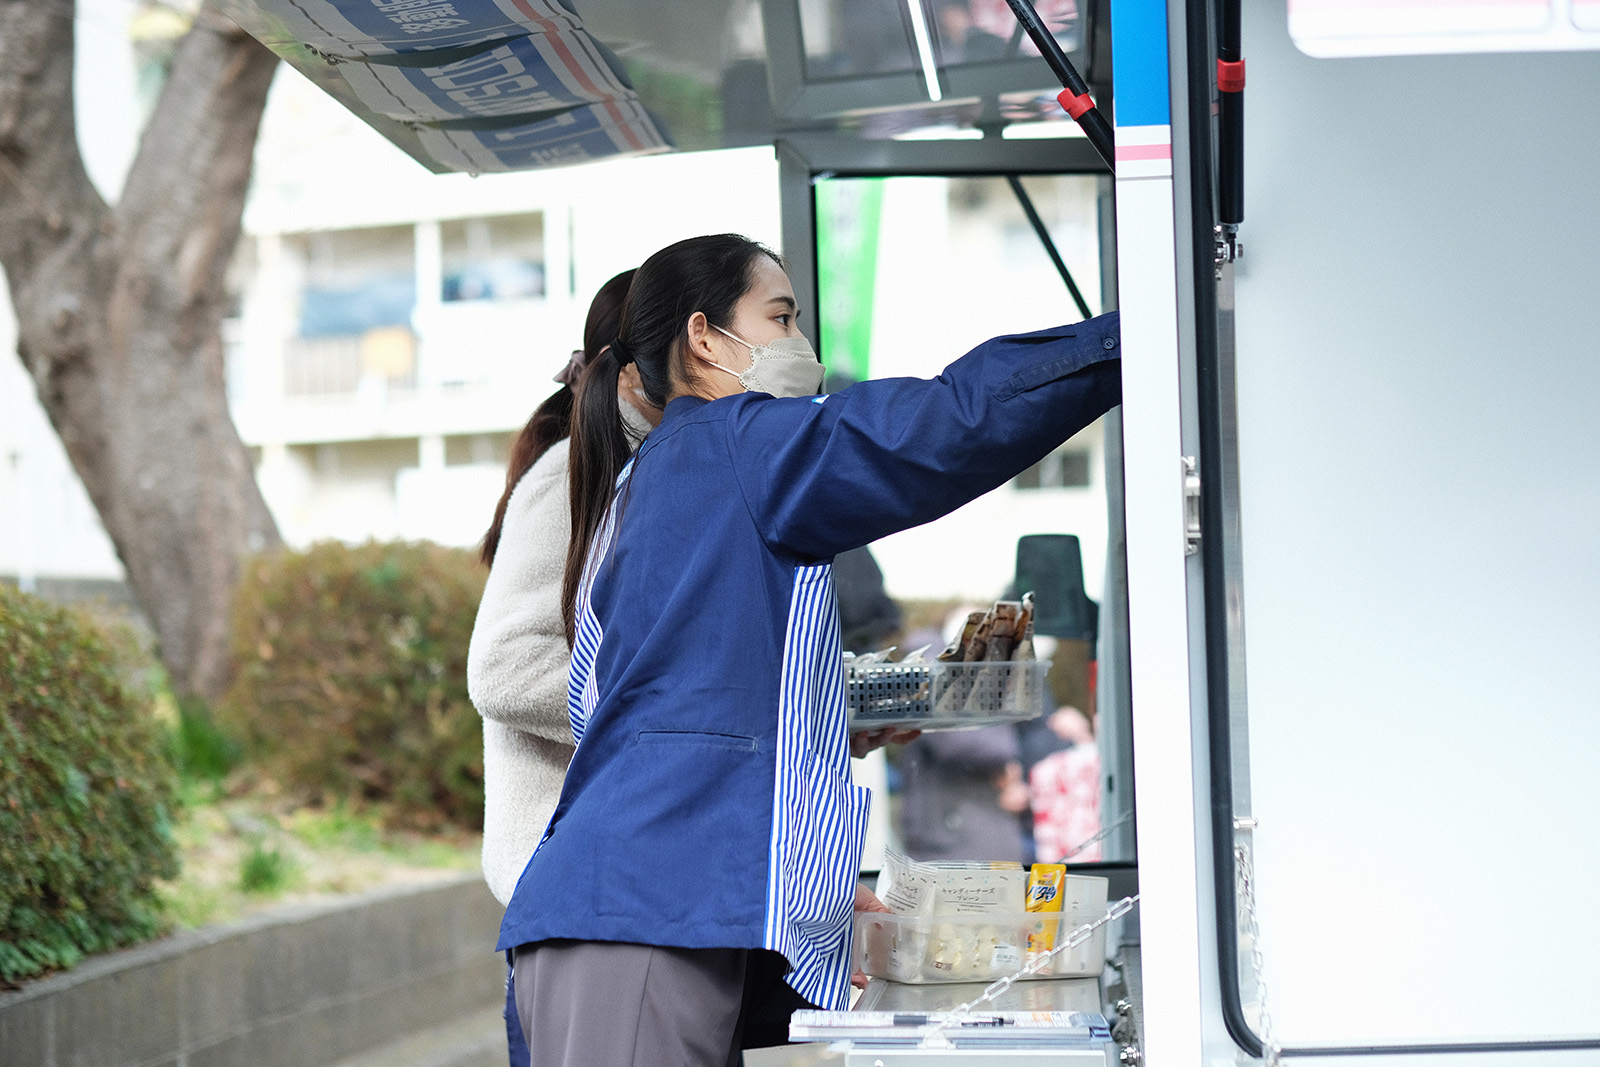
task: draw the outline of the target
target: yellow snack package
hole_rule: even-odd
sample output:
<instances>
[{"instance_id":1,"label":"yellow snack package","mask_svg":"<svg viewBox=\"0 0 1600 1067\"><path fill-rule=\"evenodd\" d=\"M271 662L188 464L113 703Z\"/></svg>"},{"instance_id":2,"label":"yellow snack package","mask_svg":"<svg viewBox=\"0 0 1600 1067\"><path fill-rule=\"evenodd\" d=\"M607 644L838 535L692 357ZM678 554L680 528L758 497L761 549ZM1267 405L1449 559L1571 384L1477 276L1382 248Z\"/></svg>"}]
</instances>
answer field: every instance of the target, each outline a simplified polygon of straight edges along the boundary
<instances>
[{"instance_id":1,"label":"yellow snack package","mask_svg":"<svg viewBox=\"0 0 1600 1067\"><path fill-rule=\"evenodd\" d=\"M1034 863L1030 869L1025 906L1028 913L1059 913L1062 909L1066 872L1065 864ZM1049 952L1055 945L1060 919L1053 918L1047 919L1041 918L1033 921L1028 932L1028 950L1030 960L1038 953Z\"/></svg>"}]
</instances>

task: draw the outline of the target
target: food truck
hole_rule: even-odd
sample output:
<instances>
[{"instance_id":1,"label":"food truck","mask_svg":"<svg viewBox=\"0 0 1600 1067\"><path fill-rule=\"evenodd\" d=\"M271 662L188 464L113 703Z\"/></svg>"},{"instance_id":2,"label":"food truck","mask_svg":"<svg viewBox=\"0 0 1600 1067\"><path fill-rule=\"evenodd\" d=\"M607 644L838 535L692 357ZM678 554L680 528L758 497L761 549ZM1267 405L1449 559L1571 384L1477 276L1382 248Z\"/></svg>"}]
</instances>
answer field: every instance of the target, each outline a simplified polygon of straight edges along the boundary
<instances>
[{"instance_id":1,"label":"food truck","mask_svg":"<svg viewBox=\"0 0 1600 1067\"><path fill-rule=\"evenodd\" d=\"M570 165L621 155L771 143L779 159L785 252L802 306L860 289L840 248L871 203L856 183L909 176L988 181L1020 198L1037 238L1052 240L1028 194L1047 176L1091 183L1099 206L1096 260L1070 263L1053 250L1066 315L1121 309L1125 402L1106 424L1105 580L1097 634L1102 859L1067 869L1107 879L1107 920L1094 930L1088 1009L1112 1024L1073 1043L1033 1042L997 1026L963 1045L922 1017L971 999L930 984L902 1014L921 1037L885 1046L839 1039L849 1063L1115 1062L1170 1067L1304 1059L1348 1064L1559 1065L1600 1062L1600 788L1600 481L1591 446L1600 393L1600 10L1596 0L1055 0L1036 13L1083 86L1063 89L1048 46L1023 32L1015 4L982 0L236 0L239 22L429 169L472 173ZM824 362L847 360L848 329L809 321ZM981 551L1011 554L1018 530L995 530ZM1106 122L1100 137L1082 135L1062 108ZM969 310L948 300L924 312L954 323Z\"/></svg>"}]
</instances>

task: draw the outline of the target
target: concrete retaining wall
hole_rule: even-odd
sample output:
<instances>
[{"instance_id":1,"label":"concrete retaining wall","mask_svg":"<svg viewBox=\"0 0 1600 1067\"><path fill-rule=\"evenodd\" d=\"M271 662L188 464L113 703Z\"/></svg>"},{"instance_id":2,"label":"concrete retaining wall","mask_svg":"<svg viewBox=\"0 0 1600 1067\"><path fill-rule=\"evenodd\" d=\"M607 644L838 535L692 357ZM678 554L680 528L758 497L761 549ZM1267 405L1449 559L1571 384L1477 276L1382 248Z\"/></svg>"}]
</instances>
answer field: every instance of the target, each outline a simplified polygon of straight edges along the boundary
<instances>
[{"instance_id":1,"label":"concrete retaining wall","mask_svg":"<svg viewBox=\"0 0 1600 1067\"><path fill-rule=\"evenodd\" d=\"M391 887L334 902L302 906L93 958L72 971L0 996L0 1067L321 1067L503 1002L504 958L492 951L502 910L475 872L419 886Z\"/></svg>"}]
</instances>

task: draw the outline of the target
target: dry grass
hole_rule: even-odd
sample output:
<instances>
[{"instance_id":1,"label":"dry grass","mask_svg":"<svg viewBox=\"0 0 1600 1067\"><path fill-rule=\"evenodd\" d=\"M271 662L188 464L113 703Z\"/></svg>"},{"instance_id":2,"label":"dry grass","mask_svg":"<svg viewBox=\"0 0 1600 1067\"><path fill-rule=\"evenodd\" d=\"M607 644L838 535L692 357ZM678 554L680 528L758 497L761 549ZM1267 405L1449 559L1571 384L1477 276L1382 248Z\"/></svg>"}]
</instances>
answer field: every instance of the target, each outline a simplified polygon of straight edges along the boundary
<instances>
[{"instance_id":1,"label":"dry grass","mask_svg":"<svg viewBox=\"0 0 1600 1067\"><path fill-rule=\"evenodd\" d=\"M179 927L191 928L222 923L288 904L359 892L379 885L432 880L478 867L481 837L464 831L439 831L428 835L385 829L378 813L353 811L340 807L322 809L298 806L264 788L243 796L191 796L174 830L181 850L182 874L160 887L170 915Z\"/></svg>"}]
</instances>

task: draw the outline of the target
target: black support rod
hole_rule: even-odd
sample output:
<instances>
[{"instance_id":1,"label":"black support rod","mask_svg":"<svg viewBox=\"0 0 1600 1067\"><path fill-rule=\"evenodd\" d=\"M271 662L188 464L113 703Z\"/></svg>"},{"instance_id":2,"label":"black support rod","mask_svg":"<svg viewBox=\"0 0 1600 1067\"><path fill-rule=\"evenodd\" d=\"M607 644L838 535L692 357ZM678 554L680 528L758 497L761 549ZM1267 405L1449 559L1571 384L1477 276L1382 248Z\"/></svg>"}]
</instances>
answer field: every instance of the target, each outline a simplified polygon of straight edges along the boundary
<instances>
[{"instance_id":1,"label":"black support rod","mask_svg":"<svg viewBox=\"0 0 1600 1067\"><path fill-rule=\"evenodd\" d=\"M1033 41L1065 90L1058 98L1066 111L1079 125L1109 168L1115 170L1114 139L1111 127L1089 96L1088 87L1029 0L1006 0L1017 20Z\"/></svg>"},{"instance_id":2,"label":"black support rod","mask_svg":"<svg viewBox=\"0 0 1600 1067\"><path fill-rule=\"evenodd\" d=\"M1218 122L1219 222L1228 227L1235 227L1243 221L1244 213L1243 93L1245 81L1245 64L1242 54L1240 0L1221 0L1217 66Z\"/></svg>"},{"instance_id":3,"label":"black support rod","mask_svg":"<svg viewBox=\"0 0 1600 1067\"><path fill-rule=\"evenodd\" d=\"M1091 317L1091 312L1059 252L1046 226L1017 175L1008 173L1006 179L1052 262L1066 285L1073 300L1084 320Z\"/></svg>"}]
</instances>

